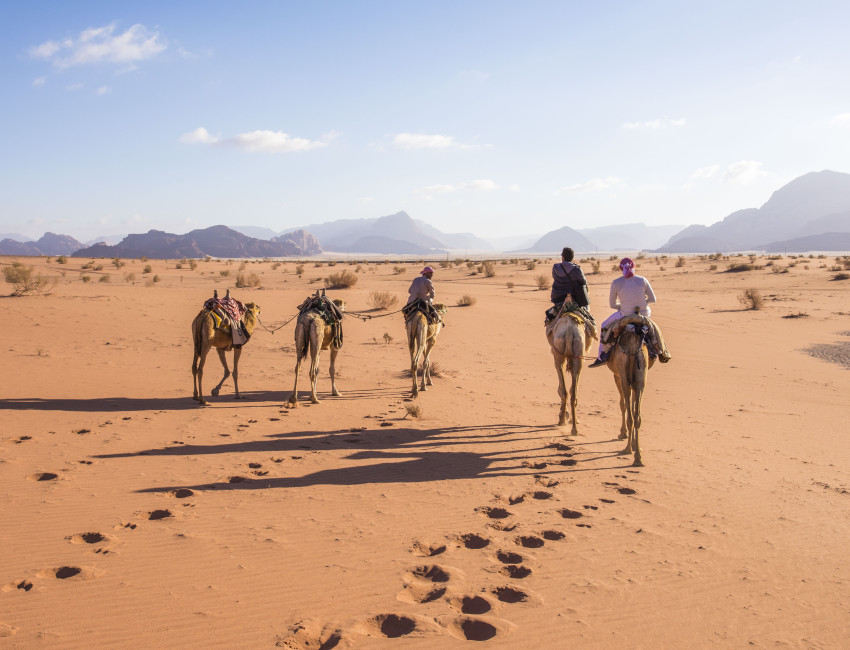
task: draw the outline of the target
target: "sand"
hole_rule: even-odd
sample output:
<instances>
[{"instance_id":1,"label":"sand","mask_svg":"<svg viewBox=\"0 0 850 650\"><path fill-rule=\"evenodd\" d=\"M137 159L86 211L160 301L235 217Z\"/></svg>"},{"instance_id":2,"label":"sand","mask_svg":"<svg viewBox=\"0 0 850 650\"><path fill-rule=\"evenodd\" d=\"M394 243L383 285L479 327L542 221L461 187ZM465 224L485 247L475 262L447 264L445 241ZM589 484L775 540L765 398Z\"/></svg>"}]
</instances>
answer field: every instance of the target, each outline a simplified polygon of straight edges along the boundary
<instances>
[{"instance_id":1,"label":"sand","mask_svg":"<svg viewBox=\"0 0 850 650\"><path fill-rule=\"evenodd\" d=\"M848 379L848 281L834 281L834 257L769 260L790 272L721 273L733 260L639 260L637 271L649 277L660 300L654 311L674 358L649 370L641 434L644 468L635 468L621 450L616 386L607 367L583 370L579 392L579 436L557 426L557 379L541 322L549 292L536 290L535 276L549 273L549 264L495 264L496 276L472 275L466 264L436 270L437 297L451 306L434 352L434 384L416 400L422 417L408 416L410 385L403 320L399 314L364 322L347 318L336 383L343 396L331 398L327 352L322 355L318 405L309 404L306 368L302 368L299 407L284 408L294 379L293 323L272 334L259 328L244 349L240 366L241 401L234 400L232 380L203 408L192 400L190 323L214 288L260 304L267 328L283 323L330 272L360 268L355 287L331 292L354 310L367 311L370 291L391 291L402 300L421 263L305 265L300 278L293 261L247 263L263 288L233 288L240 261L185 263L129 260L118 270L109 261L69 260L20 259L58 281L50 294L0 299L7 312L0 397L0 647L122 647L449 648L477 641L494 648L847 647L850 630ZM598 274L588 274L593 312L600 322L606 315L613 263L605 258ZM744 310L736 296L752 286L765 297L763 310ZM214 353L207 361L206 391L219 381L221 370ZM453 306L464 293L478 299L472 307Z\"/></svg>"}]
</instances>

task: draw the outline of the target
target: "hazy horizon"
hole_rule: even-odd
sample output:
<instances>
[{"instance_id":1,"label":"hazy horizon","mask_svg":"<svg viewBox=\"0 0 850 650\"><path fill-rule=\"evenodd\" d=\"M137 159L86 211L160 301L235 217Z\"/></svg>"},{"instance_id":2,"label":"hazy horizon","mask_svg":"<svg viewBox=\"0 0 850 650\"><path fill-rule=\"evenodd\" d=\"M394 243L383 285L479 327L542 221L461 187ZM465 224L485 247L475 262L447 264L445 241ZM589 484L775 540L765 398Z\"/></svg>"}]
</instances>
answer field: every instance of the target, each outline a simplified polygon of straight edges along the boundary
<instances>
[{"instance_id":1,"label":"hazy horizon","mask_svg":"<svg viewBox=\"0 0 850 650\"><path fill-rule=\"evenodd\" d=\"M90 242L94 237L162 230L179 233L215 225L267 227L277 232L312 223L383 216L402 211L447 233L467 232L496 239L522 232L542 234L566 225L578 230L614 224L678 225L713 224L735 210L763 205L774 191L797 176L825 169L850 172L850 43L843 33L850 14L847 3L724 2L703 6L666 2L599 6L557 2L437 2L419 6L380 2L291 5L210 3L197 7L156 1L128 9L88 2L42 8L33 2L0 7L4 32L0 52L5 85L0 231L38 238L47 230Z\"/></svg>"}]
</instances>

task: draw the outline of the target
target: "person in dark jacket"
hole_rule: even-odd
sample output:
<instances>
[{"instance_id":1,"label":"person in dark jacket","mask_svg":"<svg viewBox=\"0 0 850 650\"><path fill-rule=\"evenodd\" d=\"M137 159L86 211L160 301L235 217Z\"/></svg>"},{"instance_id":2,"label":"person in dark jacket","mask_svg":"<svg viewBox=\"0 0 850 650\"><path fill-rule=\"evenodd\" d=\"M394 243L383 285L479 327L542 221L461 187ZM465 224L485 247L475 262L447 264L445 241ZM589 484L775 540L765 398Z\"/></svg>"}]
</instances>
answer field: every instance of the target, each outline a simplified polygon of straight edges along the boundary
<instances>
[{"instance_id":1,"label":"person in dark jacket","mask_svg":"<svg viewBox=\"0 0 850 650\"><path fill-rule=\"evenodd\" d=\"M574 251L566 246L562 251L562 261L553 265L552 271L553 283L550 298L554 306L547 311L547 320L553 318L557 312L557 308L569 297L581 307L587 307L589 303L589 298L586 279L580 267L573 263Z\"/></svg>"}]
</instances>

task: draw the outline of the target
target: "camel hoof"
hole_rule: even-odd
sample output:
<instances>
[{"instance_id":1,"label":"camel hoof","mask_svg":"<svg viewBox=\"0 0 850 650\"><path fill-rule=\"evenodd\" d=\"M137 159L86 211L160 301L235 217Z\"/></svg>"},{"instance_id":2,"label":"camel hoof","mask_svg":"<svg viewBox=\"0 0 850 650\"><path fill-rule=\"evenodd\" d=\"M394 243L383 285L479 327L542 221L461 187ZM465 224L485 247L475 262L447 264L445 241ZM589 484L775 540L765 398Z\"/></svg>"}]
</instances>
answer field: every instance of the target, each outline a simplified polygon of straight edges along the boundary
<instances>
[{"instance_id":1,"label":"camel hoof","mask_svg":"<svg viewBox=\"0 0 850 650\"><path fill-rule=\"evenodd\" d=\"M566 426L567 422L566 419L563 418L559 420L558 425L560 427Z\"/></svg>"},{"instance_id":2,"label":"camel hoof","mask_svg":"<svg viewBox=\"0 0 850 650\"><path fill-rule=\"evenodd\" d=\"M320 402L321 401L316 398L311 398L311 403L314 404L319 404Z\"/></svg>"},{"instance_id":3,"label":"camel hoof","mask_svg":"<svg viewBox=\"0 0 850 650\"><path fill-rule=\"evenodd\" d=\"M636 458L633 463L632 466L635 467L644 467L644 465L640 459Z\"/></svg>"},{"instance_id":4,"label":"camel hoof","mask_svg":"<svg viewBox=\"0 0 850 650\"><path fill-rule=\"evenodd\" d=\"M617 439L624 440L628 438L627 434L623 433L620 433Z\"/></svg>"},{"instance_id":5,"label":"camel hoof","mask_svg":"<svg viewBox=\"0 0 850 650\"><path fill-rule=\"evenodd\" d=\"M199 405L204 406L205 406L208 404L206 400L200 399L199 401Z\"/></svg>"},{"instance_id":6,"label":"camel hoof","mask_svg":"<svg viewBox=\"0 0 850 650\"><path fill-rule=\"evenodd\" d=\"M340 392L338 390L334 390L333 392L332 390L332 396L339 397L341 397L342 396Z\"/></svg>"},{"instance_id":7,"label":"camel hoof","mask_svg":"<svg viewBox=\"0 0 850 650\"><path fill-rule=\"evenodd\" d=\"M632 449L628 446L618 452L618 455L627 455L632 453Z\"/></svg>"},{"instance_id":8,"label":"camel hoof","mask_svg":"<svg viewBox=\"0 0 850 650\"><path fill-rule=\"evenodd\" d=\"M194 395L192 399L195 401L199 401L197 395Z\"/></svg>"},{"instance_id":9,"label":"camel hoof","mask_svg":"<svg viewBox=\"0 0 850 650\"><path fill-rule=\"evenodd\" d=\"M211 395L214 397L218 397L221 390L216 388L211 391Z\"/></svg>"}]
</instances>

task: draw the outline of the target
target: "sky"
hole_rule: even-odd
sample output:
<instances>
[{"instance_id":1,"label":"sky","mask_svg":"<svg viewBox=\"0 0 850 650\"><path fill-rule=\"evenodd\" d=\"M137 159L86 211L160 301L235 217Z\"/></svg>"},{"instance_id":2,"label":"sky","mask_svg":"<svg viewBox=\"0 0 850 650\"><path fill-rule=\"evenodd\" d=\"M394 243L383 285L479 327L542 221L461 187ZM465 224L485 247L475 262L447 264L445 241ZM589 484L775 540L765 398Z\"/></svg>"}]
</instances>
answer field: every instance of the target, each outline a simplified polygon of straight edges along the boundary
<instances>
[{"instance_id":1,"label":"sky","mask_svg":"<svg viewBox=\"0 0 850 650\"><path fill-rule=\"evenodd\" d=\"M761 206L780 186L805 173L827 169L850 173L850 4L845 1L674 1L593 2L280 0L276 2L28 2L0 2L0 231L38 238L46 231L71 235L85 242L100 236L162 230L178 233L218 224L267 227L276 231L338 219L372 218L403 211L445 232L471 232L483 237L539 234L562 227L584 228L624 223L713 224L737 209Z\"/></svg>"}]
</instances>

